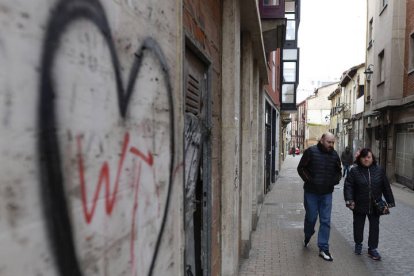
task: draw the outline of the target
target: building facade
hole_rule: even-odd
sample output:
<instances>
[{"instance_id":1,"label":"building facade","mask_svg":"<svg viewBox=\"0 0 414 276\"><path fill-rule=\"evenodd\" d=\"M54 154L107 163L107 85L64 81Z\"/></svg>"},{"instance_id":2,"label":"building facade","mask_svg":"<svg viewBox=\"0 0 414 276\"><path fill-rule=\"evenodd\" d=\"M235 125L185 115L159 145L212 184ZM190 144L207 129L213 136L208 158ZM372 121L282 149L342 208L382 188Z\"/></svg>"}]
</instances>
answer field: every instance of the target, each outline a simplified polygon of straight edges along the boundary
<instances>
[{"instance_id":1,"label":"building facade","mask_svg":"<svg viewBox=\"0 0 414 276\"><path fill-rule=\"evenodd\" d=\"M331 103L328 98L331 93L337 88L338 84L337 82L330 84L320 87L316 89L313 95L309 96L306 100L306 122L304 147L307 148L313 145L317 144L322 134L329 130Z\"/></svg>"},{"instance_id":2,"label":"building facade","mask_svg":"<svg viewBox=\"0 0 414 276\"><path fill-rule=\"evenodd\" d=\"M392 180L413 188L413 137L412 133L413 111L412 107L413 95L411 81L412 33L412 18L413 8L411 1L374 1L368 0L367 29L366 74L367 74L364 117L367 134L366 144L373 149L380 163L386 170L388 178Z\"/></svg>"}]
</instances>

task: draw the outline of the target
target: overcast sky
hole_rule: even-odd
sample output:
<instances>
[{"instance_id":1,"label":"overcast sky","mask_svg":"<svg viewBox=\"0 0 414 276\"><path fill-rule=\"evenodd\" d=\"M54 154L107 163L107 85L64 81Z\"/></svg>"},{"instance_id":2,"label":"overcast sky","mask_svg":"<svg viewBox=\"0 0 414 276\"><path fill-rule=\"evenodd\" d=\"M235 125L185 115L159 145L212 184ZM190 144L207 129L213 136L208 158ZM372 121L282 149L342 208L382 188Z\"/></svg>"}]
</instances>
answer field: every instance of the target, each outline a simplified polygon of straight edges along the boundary
<instances>
[{"instance_id":1,"label":"overcast sky","mask_svg":"<svg viewBox=\"0 0 414 276\"><path fill-rule=\"evenodd\" d=\"M318 87L318 81L322 82L338 80L343 72L351 67L359 64L365 62L366 20L366 0L301 0L301 21L299 26L298 41L300 52L300 70L297 103L299 103L312 93L313 89Z\"/></svg>"}]
</instances>

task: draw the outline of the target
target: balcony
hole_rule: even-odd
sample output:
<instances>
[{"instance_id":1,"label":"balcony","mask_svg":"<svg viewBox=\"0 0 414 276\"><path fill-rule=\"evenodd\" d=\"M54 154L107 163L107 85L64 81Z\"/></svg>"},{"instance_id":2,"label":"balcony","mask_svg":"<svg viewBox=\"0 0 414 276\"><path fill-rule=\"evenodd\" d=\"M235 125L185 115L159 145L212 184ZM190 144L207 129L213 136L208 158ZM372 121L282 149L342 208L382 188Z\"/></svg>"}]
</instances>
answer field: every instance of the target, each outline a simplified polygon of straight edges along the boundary
<instances>
[{"instance_id":1,"label":"balcony","mask_svg":"<svg viewBox=\"0 0 414 276\"><path fill-rule=\"evenodd\" d=\"M274 51L278 48L282 48L285 40L286 21L285 16L285 0L258 0L261 20L263 40L264 44L265 52L268 53Z\"/></svg>"},{"instance_id":2,"label":"balcony","mask_svg":"<svg viewBox=\"0 0 414 276\"><path fill-rule=\"evenodd\" d=\"M280 19L285 17L285 0L258 0L259 4L260 15L262 19Z\"/></svg>"}]
</instances>

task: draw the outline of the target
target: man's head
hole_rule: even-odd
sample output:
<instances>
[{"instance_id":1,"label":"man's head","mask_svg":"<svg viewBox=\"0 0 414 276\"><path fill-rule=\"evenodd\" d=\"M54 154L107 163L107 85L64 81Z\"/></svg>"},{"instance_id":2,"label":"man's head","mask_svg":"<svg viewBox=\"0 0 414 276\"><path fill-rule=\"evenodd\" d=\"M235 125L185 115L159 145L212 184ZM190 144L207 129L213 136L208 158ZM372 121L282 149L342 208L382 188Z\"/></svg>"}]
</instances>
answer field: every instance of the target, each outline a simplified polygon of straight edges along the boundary
<instances>
[{"instance_id":1,"label":"man's head","mask_svg":"<svg viewBox=\"0 0 414 276\"><path fill-rule=\"evenodd\" d=\"M330 151L334 150L334 147L335 137L332 133L328 132L327 132L323 134L320 140L320 142L324 148L328 151Z\"/></svg>"},{"instance_id":2,"label":"man's head","mask_svg":"<svg viewBox=\"0 0 414 276\"><path fill-rule=\"evenodd\" d=\"M345 149L347 153L348 151L349 153L350 149L347 145Z\"/></svg>"}]
</instances>

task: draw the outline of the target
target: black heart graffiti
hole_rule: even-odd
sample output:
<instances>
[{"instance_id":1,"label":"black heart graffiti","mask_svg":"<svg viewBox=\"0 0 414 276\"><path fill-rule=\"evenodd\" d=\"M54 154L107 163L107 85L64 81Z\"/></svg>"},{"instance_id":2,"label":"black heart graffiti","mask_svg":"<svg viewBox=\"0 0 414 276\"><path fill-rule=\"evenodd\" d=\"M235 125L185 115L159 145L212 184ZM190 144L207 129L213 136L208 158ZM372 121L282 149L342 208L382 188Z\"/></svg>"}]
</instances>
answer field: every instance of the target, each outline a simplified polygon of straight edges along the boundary
<instances>
[{"instance_id":1,"label":"black heart graffiti","mask_svg":"<svg viewBox=\"0 0 414 276\"><path fill-rule=\"evenodd\" d=\"M116 83L119 113L125 119L130 99L133 92L136 79L141 67L143 56L146 50L152 52L160 64L164 75L166 86L170 116L169 120L170 128L170 163L164 211L154 249L148 274L152 275L160 246L162 236L164 231L169 205L172 185L174 160L174 111L172 89L166 59L160 47L154 39L146 38L135 54L135 58L131 69L127 85L125 90L121 77L119 60L114 45L109 24L104 10L99 0L62 0L56 6L49 19L45 36L41 62L41 74L39 95L38 126L40 131L38 143L40 160L41 180L41 188L48 233L51 238L51 244L59 271L61 275L73 276L82 275L74 243L73 233L64 186L64 181L59 141L57 133L59 126L57 125L55 101L57 95L52 77L54 63L60 44L60 39L67 29L68 25L80 19L87 20L96 26L104 37L110 52L110 57L114 70Z\"/></svg>"}]
</instances>

